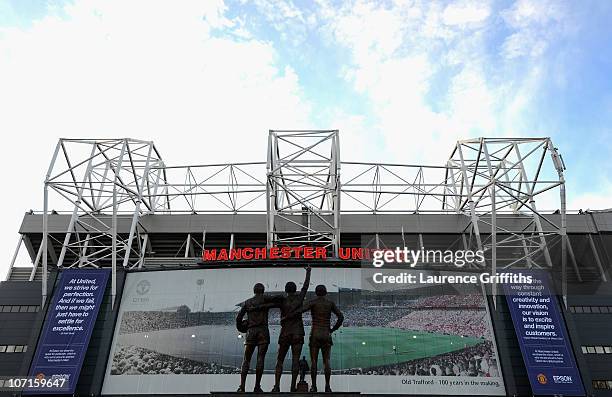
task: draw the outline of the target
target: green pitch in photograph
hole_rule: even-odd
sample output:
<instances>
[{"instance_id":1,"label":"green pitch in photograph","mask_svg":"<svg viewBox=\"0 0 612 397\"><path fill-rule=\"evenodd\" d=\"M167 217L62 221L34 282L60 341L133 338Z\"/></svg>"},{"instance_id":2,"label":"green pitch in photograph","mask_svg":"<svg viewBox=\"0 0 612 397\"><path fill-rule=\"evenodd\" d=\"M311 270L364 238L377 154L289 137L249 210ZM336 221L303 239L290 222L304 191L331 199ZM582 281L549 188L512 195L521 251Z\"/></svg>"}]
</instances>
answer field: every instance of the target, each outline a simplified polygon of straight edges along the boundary
<instances>
[{"instance_id":1,"label":"green pitch in photograph","mask_svg":"<svg viewBox=\"0 0 612 397\"><path fill-rule=\"evenodd\" d=\"M337 332L333 337L334 347L332 354L332 368L341 370L373 367L401 363L425 357L432 357L476 345L485 341L480 338L440 334L380 327L347 327Z\"/></svg>"}]
</instances>

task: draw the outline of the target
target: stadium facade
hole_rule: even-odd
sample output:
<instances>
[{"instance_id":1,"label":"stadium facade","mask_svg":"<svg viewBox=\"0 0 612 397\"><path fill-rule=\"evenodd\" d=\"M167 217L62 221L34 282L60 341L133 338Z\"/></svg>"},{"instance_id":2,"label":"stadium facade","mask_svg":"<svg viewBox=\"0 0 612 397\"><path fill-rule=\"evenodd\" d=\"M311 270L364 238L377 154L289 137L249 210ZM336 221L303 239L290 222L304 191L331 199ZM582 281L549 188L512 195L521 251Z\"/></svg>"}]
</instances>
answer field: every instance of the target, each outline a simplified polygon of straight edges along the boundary
<instances>
[{"instance_id":1,"label":"stadium facade","mask_svg":"<svg viewBox=\"0 0 612 397\"><path fill-rule=\"evenodd\" d=\"M109 276L100 293L82 350L72 391L75 395L141 395L226 393L237 389L243 337L234 326L235 315L256 282L263 282L269 294L282 293L286 281L302 281L304 265L313 267L310 297L315 284L323 283L346 317L344 327L334 335L332 387L334 391L365 394L529 396L542 393L533 387L549 387L550 394L612 396L612 291L609 252L612 245L612 211L569 211L565 202L565 163L550 138L482 138L456 142L446 162L437 166L402 164L343 162L340 158L340 134L335 131L269 131L266 162L173 166L165 164L153 142L130 139L61 139L56 146L44 184L44 210L26 213L19 231L20 238L6 281L0 283L0 377L6 384L7 379L37 375L54 317L62 317L60 309L69 274ZM358 250L396 248L482 251L484 264L459 266L440 261L417 264L404 270L433 275L495 273L510 271L542 272L551 282L553 318L576 377L532 371L534 356L521 336L520 324L501 284L457 285L445 284L379 288L363 282L372 265ZM271 390L280 318L274 309L270 315L271 342L265 365L264 388ZM269 258L269 251L275 247L301 248L295 258ZM19 250L27 250L32 266L15 263ZM245 250L268 252L266 258L241 257ZM213 258L202 253L228 251L228 257ZM289 382L290 358L286 359L284 382ZM581 386L575 390L562 388L571 381ZM305 248L323 255L306 256ZM59 368L72 358L55 361ZM306 329L311 326L307 315L303 315ZM3 388L4 395L20 393Z\"/></svg>"}]
</instances>

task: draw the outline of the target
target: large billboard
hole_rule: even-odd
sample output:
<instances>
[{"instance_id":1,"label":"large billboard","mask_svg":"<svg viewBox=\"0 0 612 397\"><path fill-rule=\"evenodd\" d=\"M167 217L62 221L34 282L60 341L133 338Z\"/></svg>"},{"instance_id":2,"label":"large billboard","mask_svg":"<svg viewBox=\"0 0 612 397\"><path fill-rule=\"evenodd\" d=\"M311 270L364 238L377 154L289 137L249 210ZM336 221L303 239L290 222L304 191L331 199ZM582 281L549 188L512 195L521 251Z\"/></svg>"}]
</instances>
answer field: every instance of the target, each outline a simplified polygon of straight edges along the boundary
<instances>
[{"instance_id":1,"label":"large billboard","mask_svg":"<svg viewBox=\"0 0 612 397\"><path fill-rule=\"evenodd\" d=\"M428 288L397 289L377 291L363 283L361 268L314 268L307 300L313 299L314 287L319 283L327 286L328 296L345 315L344 325L333 334L331 388L338 392L426 394L504 395L505 391L486 302L479 285L464 287L461 294L435 294ZM242 303L253 295L253 285L257 282L264 283L268 295L282 294L286 281L295 281L299 289L305 274L303 268L228 268L128 273L103 388L103 394L204 393L215 391L235 391L239 383L239 375L244 349L244 335L236 330L235 319ZM279 310L271 309L269 318L271 342L266 357L262 386L268 392L273 386L280 325ZM280 390L289 391L291 356L287 356ZM309 334L312 322L309 313L303 313L305 332ZM253 391L254 375L248 375L247 391ZM308 336L301 355L308 357ZM256 365L254 357L250 369Z\"/></svg>"},{"instance_id":2,"label":"large billboard","mask_svg":"<svg viewBox=\"0 0 612 397\"><path fill-rule=\"evenodd\" d=\"M551 291L548 274L542 271L529 271L533 278L533 284L504 284L506 297L533 393L537 395L561 395L584 396L585 394L581 379L572 350L572 346L566 334L565 324L555 295Z\"/></svg>"},{"instance_id":3,"label":"large billboard","mask_svg":"<svg viewBox=\"0 0 612 397\"><path fill-rule=\"evenodd\" d=\"M61 272L60 278L54 294L28 375L33 379L24 390L38 394L70 394L74 393L81 368L104 294L110 271L109 269L69 269Z\"/></svg>"}]
</instances>

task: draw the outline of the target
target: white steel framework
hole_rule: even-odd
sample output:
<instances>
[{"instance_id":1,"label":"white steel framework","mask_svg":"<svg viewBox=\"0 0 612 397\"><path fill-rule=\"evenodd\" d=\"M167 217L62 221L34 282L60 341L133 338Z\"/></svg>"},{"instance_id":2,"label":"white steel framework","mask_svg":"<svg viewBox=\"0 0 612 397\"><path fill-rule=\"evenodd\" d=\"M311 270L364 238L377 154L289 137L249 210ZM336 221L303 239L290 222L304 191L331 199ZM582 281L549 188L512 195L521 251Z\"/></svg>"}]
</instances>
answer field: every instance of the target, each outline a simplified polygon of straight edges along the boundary
<instances>
[{"instance_id":1,"label":"white steel framework","mask_svg":"<svg viewBox=\"0 0 612 397\"><path fill-rule=\"evenodd\" d=\"M298 131L270 131L268 138L267 162L257 162L178 166L167 166L152 142L129 139L59 139L44 184L43 241L34 261L33 276L40 260L43 268L43 300L47 296L46 282L50 236L48 230L50 192L60 199L59 208L71 208L71 217L63 238L57 264L60 268L110 266L113 272L112 287L115 294L115 275L118 265L128 269L142 266L150 241L141 220L143 216L154 214L199 213L267 213L267 245L322 245L336 253L339 245L341 214L354 213L384 214L440 213L464 215L469 222L462 236L464 247L484 250L490 270L512 267L552 267L550 246L560 244L562 272L565 278L566 250L579 276L566 233L566 217L564 165L561 157L550 138L481 138L457 141L446 164L435 166L340 161L339 131L335 130ZM129 234L117 234L117 222L126 218L124 214L130 214ZM504 256L507 248L515 251L518 246L523 255ZM190 235L185 248L185 256L194 251ZM543 197L548 217L535 201ZM520 227L508 227L509 221L521 218Z\"/></svg>"},{"instance_id":2,"label":"white steel framework","mask_svg":"<svg viewBox=\"0 0 612 397\"><path fill-rule=\"evenodd\" d=\"M110 264L112 271L112 299L114 303L116 292L116 278L117 260L125 268L136 267L142 260L142 242L139 225L140 216L146 212L154 213L157 208L170 208L165 191L165 172L161 158L153 142L127 139L89 140L59 139L45 180L42 252L43 284L43 302L47 295L47 246L50 237L48 232L49 194L50 189L73 207L70 220L61 245L61 251L57 263L57 268L88 267L98 267ZM121 237L117 232L118 212L132 214L128 237ZM64 260L69 250L77 259L68 263ZM133 260L135 251L137 260Z\"/></svg>"},{"instance_id":3,"label":"white steel framework","mask_svg":"<svg viewBox=\"0 0 612 397\"><path fill-rule=\"evenodd\" d=\"M340 233L340 162L339 135L337 130L303 131L276 131L270 130L268 144L266 196L267 194L267 247L285 245L320 245L331 248L337 256ZM279 219L291 225L292 233L281 234L279 228ZM296 221L296 215L302 218Z\"/></svg>"}]
</instances>

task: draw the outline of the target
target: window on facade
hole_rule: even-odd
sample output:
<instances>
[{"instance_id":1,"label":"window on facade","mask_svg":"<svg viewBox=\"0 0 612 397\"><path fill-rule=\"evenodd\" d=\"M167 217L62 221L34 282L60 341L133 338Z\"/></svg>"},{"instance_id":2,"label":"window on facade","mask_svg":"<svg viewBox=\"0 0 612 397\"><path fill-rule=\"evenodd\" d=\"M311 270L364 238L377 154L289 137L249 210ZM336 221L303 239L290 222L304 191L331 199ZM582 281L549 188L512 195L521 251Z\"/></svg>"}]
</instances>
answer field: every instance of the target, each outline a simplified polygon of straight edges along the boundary
<instances>
[{"instance_id":1,"label":"window on facade","mask_svg":"<svg viewBox=\"0 0 612 397\"><path fill-rule=\"evenodd\" d=\"M612 380L594 380L592 382L594 390L595 389L612 389Z\"/></svg>"},{"instance_id":2,"label":"window on facade","mask_svg":"<svg viewBox=\"0 0 612 397\"><path fill-rule=\"evenodd\" d=\"M612 354L612 346L581 346L581 350L583 354Z\"/></svg>"},{"instance_id":3,"label":"window on facade","mask_svg":"<svg viewBox=\"0 0 612 397\"><path fill-rule=\"evenodd\" d=\"M612 306L570 306L569 311L573 313L581 313L604 314L608 314L612 313Z\"/></svg>"},{"instance_id":4,"label":"window on facade","mask_svg":"<svg viewBox=\"0 0 612 397\"><path fill-rule=\"evenodd\" d=\"M27 351L27 345L0 345L0 353L22 353Z\"/></svg>"},{"instance_id":5,"label":"window on facade","mask_svg":"<svg viewBox=\"0 0 612 397\"><path fill-rule=\"evenodd\" d=\"M39 311L40 310L40 306L34 305L0 305L0 312L3 313L34 313Z\"/></svg>"}]
</instances>

